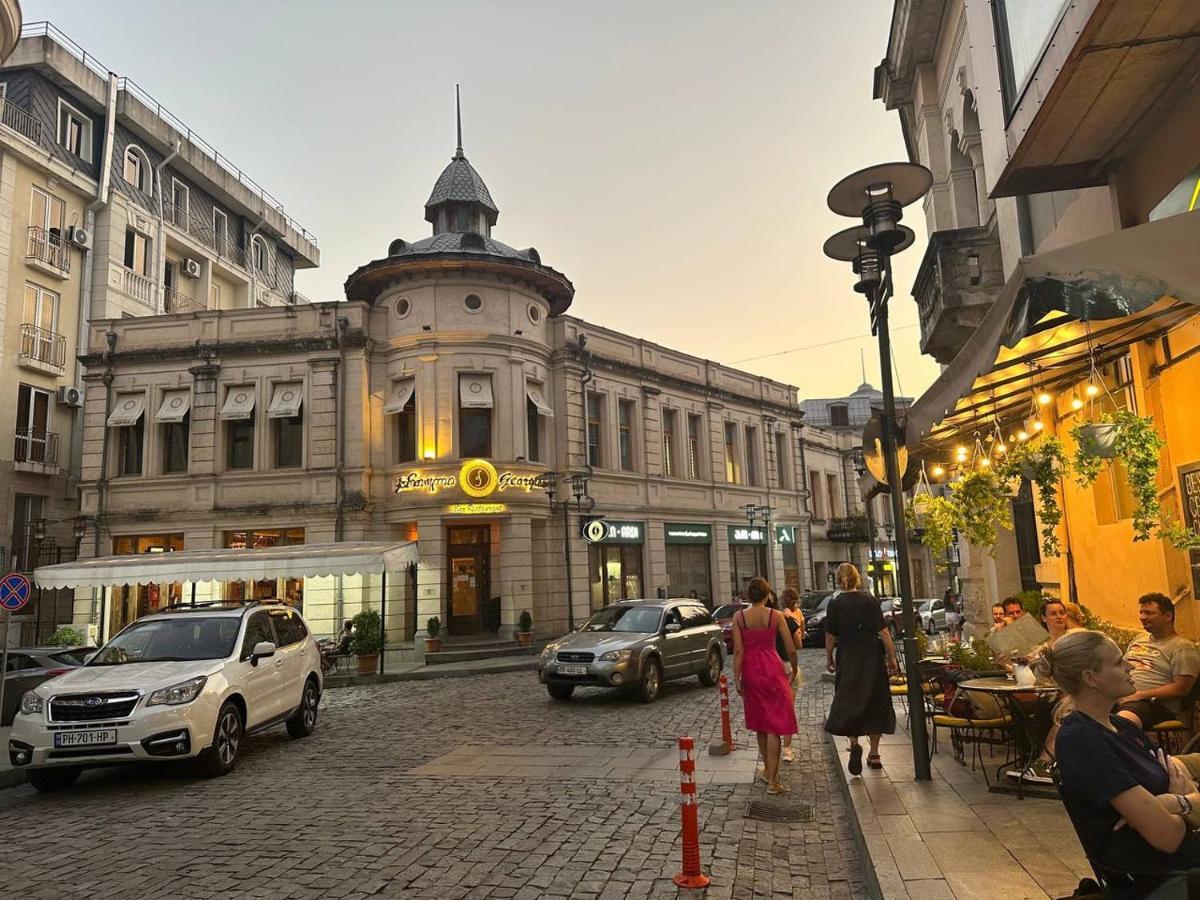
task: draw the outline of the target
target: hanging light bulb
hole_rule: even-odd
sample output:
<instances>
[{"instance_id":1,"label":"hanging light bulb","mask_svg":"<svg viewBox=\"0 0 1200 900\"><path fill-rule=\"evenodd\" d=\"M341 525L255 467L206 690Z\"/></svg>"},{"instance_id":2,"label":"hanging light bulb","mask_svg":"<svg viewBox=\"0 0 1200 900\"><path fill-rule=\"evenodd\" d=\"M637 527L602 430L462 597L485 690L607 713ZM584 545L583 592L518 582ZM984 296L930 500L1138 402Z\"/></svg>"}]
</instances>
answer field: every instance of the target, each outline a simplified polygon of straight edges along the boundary
<instances>
[{"instance_id":1,"label":"hanging light bulb","mask_svg":"<svg viewBox=\"0 0 1200 900\"><path fill-rule=\"evenodd\" d=\"M1071 405L1074 410L1079 410L1083 408L1084 404L1083 400L1076 396L1072 398Z\"/></svg>"},{"instance_id":2,"label":"hanging light bulb","mask_svg":"<svg viewBox=\"0 0 1200 900\"><path fill-rule=\"evenodd\" d=\"M1021 430L1017 432L1016 438L1018 442L1023 442L1029 440L1029 434L1025 430Z\"/></svg>"},{"instance_id":3,"label":"hanging light bulb","mask_svg":"<svg viewBox=\"0 0 1200 900\"><path fill-rule=\"evenodd\" d=\"M932 469L932 474L935 478L939 478L945 476L945 469L940 465L935 465Z\"/></svg>"},{"instance_id":4,"label":"hanging light bulb","mask_svg":"<svg viewBox=\"0 0 1200 900\"><path fill-rule=\"evenodd\" d=\"M1003 443L998 443L995 448L996 455L1004 455L1007 451L1007 446Z\"/></svg>"},{"instance_id":5,"label":"hanging light bulb","mask_svg":"<svg viewBox=\"0 0 1200 900\"><path fill-rule=\"evenodd\" d=\"M1097 385L1093 383L1089 383L1086 388L1086 393L1088 397L1095 397L1100 393L1100 389Z\"/></svg>"},{"instance_id":6,"label":"hanging light bulb","mask_svg":"<svg viewBox=\"0 0 1200 900\"><path fill-rule=\"evenodd\" d=\"M1042 406L1049 405L1052 401L1052 396L1048 393L1043 391L1038 395L1037 400L1038 404Z\"/></svg>"},{"instance_id":7,"label":"hanging light bulb","mask_svg":"<svg viewBox=\"0 0 1200 900\"><path fill-rule=\"evenodd\" d=\"M1032 426L1034 431L1041 432L1044 428L1044 424L1040 419L1034 421Z\"/></svg>"},{"instance_id":8,"label":"hanging light bulb","mask_svg":"<svg viewBox=\"0 0 1200 900\"><path fill-rule=\"evenodd\" d=\"M978 465L980 469L984 469L990 466L990 461L988 457L985 456L980 458Z\"/></svg>"}]
</instances>

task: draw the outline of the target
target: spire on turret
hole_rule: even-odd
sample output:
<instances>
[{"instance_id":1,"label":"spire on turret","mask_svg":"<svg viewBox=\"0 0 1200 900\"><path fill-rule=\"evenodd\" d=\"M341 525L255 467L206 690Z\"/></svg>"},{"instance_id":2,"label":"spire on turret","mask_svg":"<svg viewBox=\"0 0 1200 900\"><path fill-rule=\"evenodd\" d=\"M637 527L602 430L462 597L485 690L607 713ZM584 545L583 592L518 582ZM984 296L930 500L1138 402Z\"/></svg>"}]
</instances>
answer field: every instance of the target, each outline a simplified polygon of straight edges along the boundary
<instances>
[{"instance_id":1,"label":"spire on turret","mask_svg":"<svg viewBox=\"0 0 1200 900\"><path fill-rule=\"evenodd\" d=\"M460 86L456 83L456 109L457 141L456 151L454 159L465 159L463 149L461 115Z\"/></svg>"},{"instance_id":2,"label":"spire on turret","mask_svg":"<svg viewBox=\"0 0 1200 900\"><path fill-rule=\"evenodd\" d=\"M462 145L462 134L460 88L456 84L456 151L450 162L440 175L425 206L425 219L433 225L433 234L446 232L475 233L488 236L498 217L498 210L483 180L466 159Z\"/></svg>"}]
</instances>

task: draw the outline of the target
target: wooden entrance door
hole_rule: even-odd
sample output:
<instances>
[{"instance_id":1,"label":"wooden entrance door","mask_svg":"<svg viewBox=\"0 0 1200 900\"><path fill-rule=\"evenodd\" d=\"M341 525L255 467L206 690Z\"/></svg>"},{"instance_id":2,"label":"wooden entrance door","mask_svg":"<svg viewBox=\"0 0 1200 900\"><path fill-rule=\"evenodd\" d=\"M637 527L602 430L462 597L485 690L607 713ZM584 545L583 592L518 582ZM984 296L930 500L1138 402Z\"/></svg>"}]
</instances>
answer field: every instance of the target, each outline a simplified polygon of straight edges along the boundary
<instances>
[{"instance_id":1,"label":"wooden entrance door","mask_svg":"<svg viewBox=\"0 0 1200 900\"><path fill-rule=\"evenodd\" d=\"M490 526L453 527L448 530L447 562L448 580L447 629L450 635L473 634L482 631L482 616L485 600L490 596Z\"/></svg>"}]
</instances>

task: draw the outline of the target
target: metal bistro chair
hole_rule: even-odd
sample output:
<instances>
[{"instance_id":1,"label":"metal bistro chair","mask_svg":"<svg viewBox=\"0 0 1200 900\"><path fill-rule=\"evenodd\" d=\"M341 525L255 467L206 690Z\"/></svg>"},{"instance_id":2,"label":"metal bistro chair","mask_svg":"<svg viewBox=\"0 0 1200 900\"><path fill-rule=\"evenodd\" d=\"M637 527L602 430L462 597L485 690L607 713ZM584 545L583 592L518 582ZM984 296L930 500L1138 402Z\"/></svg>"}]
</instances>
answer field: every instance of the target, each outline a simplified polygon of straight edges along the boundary
<instances>
[{"instance_id":1,"label":"metal bistro chair","mask_svg":"<svg viewBox=\"0 0 1200 900\"><path fill-rule=\"evenodd\" d=\"M1156 743L1167 753L1174 755L1184 752L1180 747L1185 743L1191 744L1188 740L1194 733L1196 704L1200 702L1200 678L1196 678L1184 702L1180 718L1161 722L1151 730Z\"/></svg>"}]
</instances>

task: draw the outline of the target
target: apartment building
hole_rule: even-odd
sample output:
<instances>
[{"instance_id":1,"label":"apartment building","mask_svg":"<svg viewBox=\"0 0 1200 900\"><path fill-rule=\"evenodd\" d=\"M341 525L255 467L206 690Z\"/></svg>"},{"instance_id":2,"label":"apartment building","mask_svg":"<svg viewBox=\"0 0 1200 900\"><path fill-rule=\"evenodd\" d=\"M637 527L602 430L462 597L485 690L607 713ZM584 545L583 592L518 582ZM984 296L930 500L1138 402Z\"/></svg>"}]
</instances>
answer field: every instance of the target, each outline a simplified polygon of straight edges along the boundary
<instances>
[{"instance_id":1,"label":"apartment building","mask_svg":"<svg viewBox=\"0 0 1200 900\"><path fill-rule=\"evenodd\" d=\"M254 548L273 544L365 540L417 540L421 560L415 571L387 582L386 641L397 655L420 655L428 617L438 616L453 636L480 632L491 598L499 598L501 631L510 636L522 611L531 611L538 634L558 634L606 603L631 596L692 595L715 607L761 574L781 585L812 586L803 533L807 526L802 414L794 388L569 316L575 287L533 248L515 249L493 236L500 209L460 148L436 182L425 208L430 235L380 244L387 252L350 274L346 301L93 321L88 336L82 510L99 528L82 549L102 555L159 549ZM199 595L278 597L302 606L315 631L332 633L349 613L378 604L382 586L366 578L345 576L198 587ZM110 632L174 596L191 596L193 585L144 585L76 603L76 618Z\"/></svg>"},{"instance_id":2,"label":"apartment building","mask_svg":"<svg viewBox=\"0 0 1200 900\"><path fill-rule=\"evenodd\" d=\"M1200 245L1200 6L1151 0L1123 4L1106 0L1051 0L1035 4L990 0L914 0L895 4L886 56L875 72L875 96L898 113L910 159L931 169L935 184L924 202L929 242L912 291L920 311L922 350L948 366L909 413L909 449L955 474L960 447L1001 447L1013 434L1055 434L1073 454L1072 427L1122 408L1150 417L1166 442L1156 483L1165 521L1196 528L1200 433L1190 391L1200 373L1195 285L1200 272L1195 248ZM1025 483L1013 502L1014 527L987 552L963 543L963 581L970 620L985 622L988 602L1023 589L1042 589L1068 596L1116 621L1134 624L1134 598L1149 590L1164 591L1181 603L1179 621L1194 638L1200 633L1200 553L1177 549L1154 532L1145 540L1133 528L1134 501L1123 468L1116 464L1085 489L1064 478L1059 488L1064 521L1057 529L1060 555L1044 553L1036 489Z\"/></svg>"},{"instance_id":3,"label":"apartment building","mask_svg":"<svg viewBox=\"0 0 1200 900\"><path fill-rule=\"evenodd\" d=\"M82 461L82 411L88 372L78 358L93 320L295 304L294 272L319 264L317 243L268 193L129 78L117 75L47 22L28 24L0 69L0 315L0 429L13 431L13 443L0 444L0 533L7 570L30 571L37 565L73 557L89 526L79 516L78 484ZM35 598L23 620L26 640L35 640L70 618L70 597L47 592Z\"/></svg>"}]
</instances>

